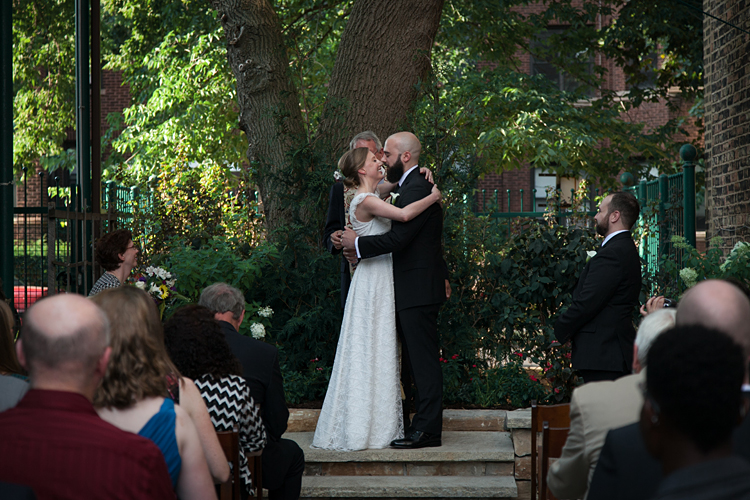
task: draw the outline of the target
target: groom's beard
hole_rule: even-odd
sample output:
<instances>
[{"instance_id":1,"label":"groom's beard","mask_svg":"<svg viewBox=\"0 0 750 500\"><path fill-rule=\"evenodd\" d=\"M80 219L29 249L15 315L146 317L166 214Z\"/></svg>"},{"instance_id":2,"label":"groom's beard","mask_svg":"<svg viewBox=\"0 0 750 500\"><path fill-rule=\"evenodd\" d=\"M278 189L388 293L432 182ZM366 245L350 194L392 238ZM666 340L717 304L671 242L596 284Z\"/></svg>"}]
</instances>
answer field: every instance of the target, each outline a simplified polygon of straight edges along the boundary
<instances>
[{"instance_id":1,"label":"groom's beard","mask_svg":"<svg viewBox=\"0 0 750 500\"><path fill-rule=\"evenodd\" d=\"M396 183L400 180L403 175L404 171L404 167L399 154L399 157L396 161L393 166L389 167L386 177L387 181L392 183Z\"/></svg>"}]
</instances>

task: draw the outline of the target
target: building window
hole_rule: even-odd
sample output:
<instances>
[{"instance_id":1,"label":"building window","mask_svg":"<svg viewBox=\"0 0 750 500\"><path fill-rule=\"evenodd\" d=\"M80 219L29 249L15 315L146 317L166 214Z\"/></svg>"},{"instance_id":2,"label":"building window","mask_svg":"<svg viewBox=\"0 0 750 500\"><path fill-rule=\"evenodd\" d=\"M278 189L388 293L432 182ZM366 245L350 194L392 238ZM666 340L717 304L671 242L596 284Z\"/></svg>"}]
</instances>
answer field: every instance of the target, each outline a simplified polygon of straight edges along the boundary
<instances>
[{"instance_id":1,"label":"building window","mask_svg":"<svg viewBox=\"0 0 750 500\"><path fill-rule=\"evenodd\" d=\"M557 87L562 91L573 92L579 90L584 84L556 66L544 60L542 53L549 50L550 41L550 37L562 34L566 28L548 28L546 31L538 35L531 43L531 75L541 74L556 83ZM586 74L593 74L593 66L594 60L592 55L581 54L576 54L577 59L584 61ZM589 97L594 95L594 89L588 86L584 90L584 94Z\"/></svg>"}]
</instances>

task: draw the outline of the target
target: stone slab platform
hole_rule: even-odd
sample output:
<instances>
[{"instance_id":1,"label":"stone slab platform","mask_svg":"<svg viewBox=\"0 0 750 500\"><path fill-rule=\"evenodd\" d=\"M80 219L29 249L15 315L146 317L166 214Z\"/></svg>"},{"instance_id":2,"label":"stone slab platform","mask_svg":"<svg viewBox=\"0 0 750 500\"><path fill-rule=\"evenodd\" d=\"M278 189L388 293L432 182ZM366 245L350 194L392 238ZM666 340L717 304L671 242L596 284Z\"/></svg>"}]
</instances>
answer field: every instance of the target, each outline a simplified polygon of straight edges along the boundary
<instances>
[{"instance_id":1,"label":"stone slab platform","mask_svg":"<svg viewBox=\"0 0 750 500\"><path fill-rule=\"evenodd\" d=\"M506 427L506 415L517 414L513 421L516 425L523 417L515 412L507 412L503 410L447 410L443 410L443 431L502 431L512 427ZM314 432L320 410L310 409L291 409L287 432ZM530 410L520 410L527 412L530 420ZM527 427L530 427L530 422Z\"/></svg>"},{"instance_id":2,"label":"stone slab platform","mask_svg":"<svg viewBox=\"0 0 750 500\"><path fill-rule=\"evenodd\" d=\"M516 498L518 493L515 481L512 477L506 476L467 477L459 476L415 477L411 476L403 477L394 476L388 477L316 476L309 477L303 477L301 498L333 498L339 499L370 498L389 499L412 498L477 498Z\"/></svg>"},{"instance_id":3,"label":"stone slab platform","mask_svg":"<svg viewBox=\"0 0 750 500\"><path fill-rule=\"evenodd\" d=\"M388 463L457 462L514 462L515 457L513 444L509 432L494 432L448 431L442 433L442 446L438 447L410 450L384 449L347 452L315 449L310 447L313 437L313 432L287 433L283 437L296 441L304 451L306 463L320 463L365 462Z\"/></svg>"}]
</instances>

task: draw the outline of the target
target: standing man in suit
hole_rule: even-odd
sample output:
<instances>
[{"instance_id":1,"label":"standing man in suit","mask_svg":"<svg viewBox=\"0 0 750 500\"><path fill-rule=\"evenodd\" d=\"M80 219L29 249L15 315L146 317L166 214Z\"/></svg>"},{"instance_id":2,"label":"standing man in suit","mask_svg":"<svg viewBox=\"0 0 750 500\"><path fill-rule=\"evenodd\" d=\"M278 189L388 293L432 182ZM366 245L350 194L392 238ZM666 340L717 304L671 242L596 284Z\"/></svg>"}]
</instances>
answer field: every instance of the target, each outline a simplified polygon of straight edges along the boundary
<instances>
[{"instance_id":1,"label":"standing man in suit","mask_svg":"<svg viewBox=\"0 0 750 500\"><path fill-rule=\"evenodd\" d=\"M572 364L585 382L616 379L630 373L633 360L633 342L635 338L632 316L638 305L638 299L641 287L641 265L637 249L630 234L630 230L638 218L640 209L637 199L631 193L617 192L607 196L602 202L595 217L597 233L604 237L600 250L585 266L572 297L572 305L556 320L554 332L558 341L562 343L572 340Z\"/></svg>"},{"instance_id":2,"label":"standing man in suit","mask_svg":"<svg viewBox=\"0 0 750 500\"><path fill-rule=\"evenodd\" d=\"M289 413L286 404L277 348L264 342L240 335L237 331L244 319L245 311L245 298L241 291L225 283L216 283L204 289L200 297L199 303L214 312L214 316L220 323L230 348L242 365L243 375L250 388L251 396L260 407L262 420L266 430L267 442L262 454L262 479L263 487L269 490L269 500L296 500L300 497L302 476L305 464L303 451L294 441L281 438L287 428Z\"/></svg>"},{"instance_id":3,"label":"standing man in suit","mask_svg":"<svg viewBox=\"0 0 750 500\"><path fill-rule=\"evenodd\" d=\"M331 188L329 196L329 202L323 242L330 253L335 255L341 252L341 246L337 247L333 239L338 239L349 222L348 215L349 205L356 189L348 190L342 182L335 182ZM350 151L356 148L365 147L380 159L382 155L382 144L373 131L364 131L354 136L350 142L349 147ZM351 280L351 276L349 264L346 259L342 257L341 264L341 307L344 308Z\"/></svg>"},{"instance_id":4,"label":"standing man in suit","mask_svg":"<svg viewBox=\"0 0 750 500\"><path fill-rule=\"evenodd\" d=\"M359 237L348 227L343 236L343 247L348 250L356 249L356 258L367 258L392 252L397 322L397 329L405 356L409 359L416 388L416 413L404 438L392 442L391 447L407 449L441 445L442 417L442 374L439 360L437 318L441 304L450 296L447 267L442 255L442 207L435 203L417 217L405 223L393 221L391 231L382 235ZM428 195L433 185L419 173L418 166L421 145L417 137L408 132L401 132L388 137L384 150L385 163L388 167L387 181L399 183L395 205L403 207Z\"/></svg>"}]
</instances>

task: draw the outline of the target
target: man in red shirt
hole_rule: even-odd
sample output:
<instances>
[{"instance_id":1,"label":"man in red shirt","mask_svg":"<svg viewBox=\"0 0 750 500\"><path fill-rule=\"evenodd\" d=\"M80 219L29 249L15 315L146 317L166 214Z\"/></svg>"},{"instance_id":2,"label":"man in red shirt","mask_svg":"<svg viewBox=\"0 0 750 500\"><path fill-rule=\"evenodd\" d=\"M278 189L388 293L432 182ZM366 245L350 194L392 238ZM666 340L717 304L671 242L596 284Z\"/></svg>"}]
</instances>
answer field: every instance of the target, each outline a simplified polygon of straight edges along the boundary
<instances>
[{"instance_id":1,"label":"man in red shirt","mask_svg":"<svg viewBox=\"0 0 750 500\"><path fill-rule=\"evenodd\" d=\"M155 444L146 438L120 430L99 418L91 403L96 389L104 375L111 351L107 318L95 304L78 295L63 294L41 300L31 307L24 317L23 334L16 347L21 364L29 371L31 388L17 406L0 414L0 481L31 486L39 499L166 499L175 498L164 458Z\"/></svg>"}]
</instances>

